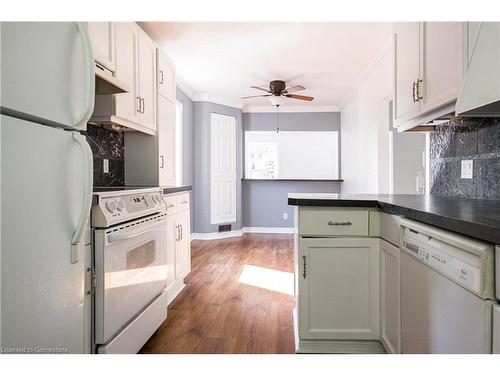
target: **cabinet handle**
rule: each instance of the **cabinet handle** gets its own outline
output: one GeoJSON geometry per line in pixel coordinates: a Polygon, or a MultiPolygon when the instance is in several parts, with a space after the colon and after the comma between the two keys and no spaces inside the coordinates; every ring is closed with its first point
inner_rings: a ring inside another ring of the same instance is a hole
{"type": "Polygon", "coordinates": [[[303,278],[305,279],[307,274],[306,272],[306,268],[307,264],[306,261],[306,257],[305,255],[301,258],[303,258],[303,278]]]}
{"type": "Polygon", "coordinates": [[[416,93],[417,101],[419,101],[423,99],[423,96],[421,96],[420,89],[420,84],[424,81],[418,78],[416,82],[416,93]]]}
{"type": "Polygon", "coordinates": [[[184,239],[183,238],[183,227],[181,223],[180,228],[180,240],[184,239]]]}
{"type": "Polygon", "coordinates": [[[415,80],[412,84],[412,98],[414,103],[417,102],[416,93],[417,80],[416,82],[415,80]]]}
{"type": "Polygon", "coordinates": [[[142,104],[141,99],[141,98],[139,95],[137,98],[138,102],[138,106],[137,111],[138,113],[142,113],[141,110],[141,102],[142,104]]]}
{"type": "Polygon", "coordinates": [[[348,226],[352,225],[352,222],[348,221],[349,222],[337,222],[329,221],[328,224],[330,226],[348,226]]]}
{"type": "Polygon", "coordinates": [[[164,156],[162,155],[160,155],[161,163],[160,168],[163,169],[164,167],[164,156]]]}
{"type": "Polygon", "coordinates": [[[161,69],[159,72],[161,77],[159,84],[163,84],[164,82],[164,73],[161,69]]]}
{"type": "Polygon", "coordinates": [[[141,97],[141,106],[142,110],[141,108],[141,113],[144,114],[145,112],[145,102],[144,97],[141,97]]]}

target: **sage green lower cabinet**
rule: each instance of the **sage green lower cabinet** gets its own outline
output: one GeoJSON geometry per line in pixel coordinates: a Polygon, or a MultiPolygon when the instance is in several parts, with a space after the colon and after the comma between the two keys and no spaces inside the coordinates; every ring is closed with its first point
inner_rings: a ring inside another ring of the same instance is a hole
{"type": "Polygon", "coordinates": [[[401,353],[401,321],[400,298],[400,250],[395,246],[381,238],[380,242],[381,296],[381,340],[387,352],[394,354],[401,353]]]}
{"type": "Polygon", "coordinates": [[[379,340],[379,238],[307,238],[301,237],[299,241],[298,304],[299,326],[299,336],[301,340],[315,339],[328,340],[379,340]]]}

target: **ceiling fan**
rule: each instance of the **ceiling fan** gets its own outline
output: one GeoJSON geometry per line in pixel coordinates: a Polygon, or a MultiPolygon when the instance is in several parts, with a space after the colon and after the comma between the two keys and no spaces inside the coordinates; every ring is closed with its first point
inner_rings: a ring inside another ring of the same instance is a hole
{"type": "Polygon", "coordinates": [[[269,89],[267,89],[255,86],[249,86],[252,88],[263,91],[267,92],[267,94],[257,95],[242,97],[244,99],[259,97],[270,97],[271,103],[275,105],[279,105],[280,104],[275,104],[273,99],[284,97],[306,101],[312,101],[314,98],[310,96],[298,95],[292,94],[305,89],[303,86],[299,85],[293,86],[287,89],[285,81],[279,80],[272,80],[269,85],[269,89]]]}

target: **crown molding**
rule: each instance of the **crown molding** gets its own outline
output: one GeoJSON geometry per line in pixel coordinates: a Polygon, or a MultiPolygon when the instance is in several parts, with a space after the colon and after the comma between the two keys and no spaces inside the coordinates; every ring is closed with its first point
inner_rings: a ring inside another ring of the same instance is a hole
{"type": "Polygon", "coordinates": [[[197,92],[188,84],[186,82],[177,72],[176,74],[176,85],[187,97],[193,101],[194,101],[197,94],[197,92]]]}
{"type": "MultiPolygon", "coordinates": [[[[339,112],[339,108],[336,106],[279,106],[279,113],[302,113],[335,112],[339,112]]],[[[276,113],[276,107],[271,105],[267,106],[251,106],[245,105],[242,110],[245,113],[276,113]]]]}
{"type": "Polygon", "coordinates": [[[244,105],[240,100],[236,100],[229,98],[224,97],[206,93],[197,93],[194,97],[193,101],[204,101],[227,106],[235,108],[242,109],[244,105]]]}
{"type": "Polygon", "coordinates": [[[366,80],[367,78],[373,71],[379,62],[390,52],[394,52],[395,34],[392,34],[384,44],[378,51],[370,62],[361,73],[352,89],[350,90],[343,103],[341,104],[340,108],[341,112],[347,104],[352,98],[366,80]]]}

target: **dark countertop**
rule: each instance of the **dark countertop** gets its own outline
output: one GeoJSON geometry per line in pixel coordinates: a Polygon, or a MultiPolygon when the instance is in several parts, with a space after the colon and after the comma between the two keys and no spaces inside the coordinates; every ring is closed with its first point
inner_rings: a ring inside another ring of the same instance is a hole
{"type": "Polygon", "coordinates": [[[185,186],[177,186],[167,187],[163,187],[163,194],[168,194],[181,192],[188,191],[192,190],[192,186],[187,186],[187,185],[185,186]]]}
{"type": "Polygon", "coordinates": [[[289,193],[288,198],[288,204],[299,206],[326,206],[349,207],[374,207],[415,220],[493,243],[500,244],[500,200],[484,200],[442,196],[428,195],[363,195],[308,193],[289,193]]]}

